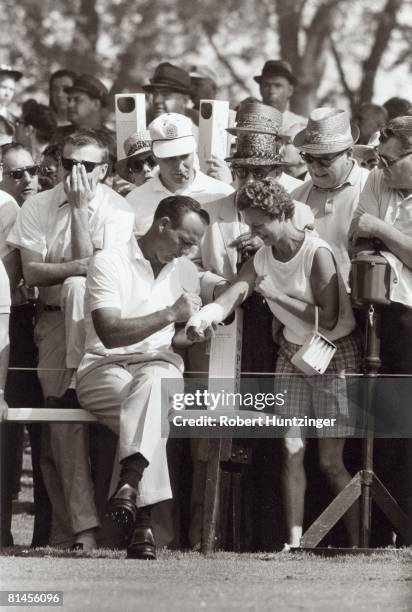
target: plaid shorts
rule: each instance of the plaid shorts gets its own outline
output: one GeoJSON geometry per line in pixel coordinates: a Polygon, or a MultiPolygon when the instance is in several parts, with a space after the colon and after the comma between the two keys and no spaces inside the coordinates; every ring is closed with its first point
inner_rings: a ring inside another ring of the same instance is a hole
{"type": "Polygon", "coordinates": [[[276,366],[275,393],[286,393],[284,406],[276,407],[275,411],[277,416],[291,417],[295,416],[299,418],[306,416],[310,418],[337,419],[333,427],[306,429],[301,432],[303,436],[335,438],[348,436],[354,433],[358,411],[357,384],[349,385],[352,378],[346,379],[345,373],[360,373],[362,364],[362,354],[360,334],[355,331],[348,335],[334,342],[337,350],[326,371],[323,375],[308,376],[301,373],[291,362],[291,358],[301,347],[296,344],[289,342],[282,336],[279,343],[279,350],[276,366]]]}

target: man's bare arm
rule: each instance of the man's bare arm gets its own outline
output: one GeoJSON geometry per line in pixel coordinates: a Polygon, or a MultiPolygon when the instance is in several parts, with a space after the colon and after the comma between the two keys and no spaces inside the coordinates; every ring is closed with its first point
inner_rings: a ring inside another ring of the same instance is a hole
{"type": "Polygon", "coordinates": [[[47,263],[43,262],[42,255],[28,249],[21,249],[21,256],[23,271],[23,276],[27,285],[40,287],[49,286],[60,284],[68,278],[72,276],[86,276],[89,260],[89,258],[87,258],[61,263],[47,263]]]}
{"type": "Polygon", "coordinates": [[[14,249],[2,258],[3,263],[9,278],[10,287],[11,293],[18,286],[23,276],[21,260],[20,253],[18,249],[14,249]]]}
{"type": "Polygon", "coordinates": [[[186,322],[191,315],[198,311],[200,305],[200,301],[198,295],[184,292],[173,305],[148,315],[126,319],[121,317],[120,309],[107,307],[95,309],[92,313],[93,323],[98,336],[106,348],[112,349],[127,346],[138,343],[170,324],[186,322]]]}
{"type": "Polygon", "coordinates": [[[407,267],[412,268],[412,237],[408,236],[389,224],[375,216],[368,213],[364,213],[353,221],[351,225],[351,231],[352,239],[355,244],[358,239],[363,238],[376,238],[383,242],[387,249],[400,259],[407,267]]]}

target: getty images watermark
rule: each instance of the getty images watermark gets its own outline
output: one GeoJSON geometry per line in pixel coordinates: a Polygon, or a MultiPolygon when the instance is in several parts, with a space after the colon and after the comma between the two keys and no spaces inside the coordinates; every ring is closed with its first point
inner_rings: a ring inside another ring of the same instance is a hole
{"type": "Polygon", "coordinates": [[[280,391],[274,391],[273,378],[266,381],[251,379],[239,390],[233,390],[234,385],[233,381],[211,380],[205,389],[205,380],[200,379],[185,381],[185,388],[182,381],[167,381],[172,384],[165,389],[163,432],[165,436],[186,438],[191,437],[283,437],[287,430],[302,428],[308,431],[329,430],[331,438],[337,422],[333,415],[316,416],[309,413],[297,415],[288,404],[289,389],[285,388],[280,391]]]}

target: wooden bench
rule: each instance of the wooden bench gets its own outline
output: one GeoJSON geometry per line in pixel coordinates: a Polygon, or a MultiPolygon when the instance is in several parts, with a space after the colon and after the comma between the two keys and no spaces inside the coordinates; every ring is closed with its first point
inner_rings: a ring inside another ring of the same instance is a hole
{"type": "MultiPolygon", "coordinates": [[[[200,460],[207,462],[207,472],[204,502],[202,553],[210,554],[215,546],[219,491],[221,470],[220,461],[226,461],[230,458],[231,448],[231,440],[214,439],[216,440],[204,440],[203,451],[200,460]]],[[[94,423],[99,421],[86,409],[78,408],[8,408],[3,415],[0,426],[5,426],[9,423],[19,423],[23,424],[38,423],[94,423]]],[[[0,477],[0,495],[3,496],[3,487],[4,477],[2,471],[0,477]]],[[[0,517],[1,528],[3,525],[3,512],[0,517]]],[[[2,544],[0,541],[0,549],[2,544]]]]}

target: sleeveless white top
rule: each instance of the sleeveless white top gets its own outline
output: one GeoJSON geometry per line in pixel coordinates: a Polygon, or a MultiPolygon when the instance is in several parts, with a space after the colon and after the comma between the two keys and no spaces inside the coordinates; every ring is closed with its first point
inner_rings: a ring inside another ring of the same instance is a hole
{"type": "MultiPolygon", "coordinates": [[[[298,252],[288,262],[281,262],[272,255],[272,246],[263,246],[254,256],[254,269],[259,276],[268,275],[279,292],[311,304],[315,305],[314,295],[311,287],[310,278],[314,255],[318,248],[326,248],[332,253],[331,247],[325,241],[309,232],[305,232],[305,238],[298,252]]],[[[272,312],[284,325],[283,333],[286,340],[293,343],[301,345],[305,342],[306,337],[314,330],[315,322],[309,323],[291,313],[278,304],[268,299],[268,305],[272,312]]],[[[342,278],[338,271],[339,297],[339,315],[337,323],[334,329],[328,330],[319,327],[319,332],[332,341],[348,335],[355,329],[355,321],[349,297],[346,291],[342,278]]]]}

